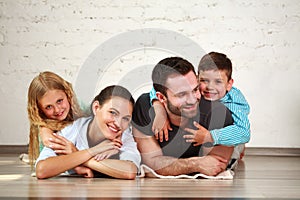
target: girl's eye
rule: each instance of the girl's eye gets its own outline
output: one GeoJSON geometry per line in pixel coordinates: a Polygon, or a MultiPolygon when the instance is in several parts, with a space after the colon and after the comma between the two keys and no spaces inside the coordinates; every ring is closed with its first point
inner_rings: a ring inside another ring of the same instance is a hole
{"type": "Polygon", "coordinates": [[[52,107],[53,106],[50,105],[46,106],[46,110],[50,110],[52,107]]]}
{"type": "Polygon", "coordinates": [[[57,99],[57,103],[62,103],[63,101],[63,99],[59,99],[58,101],[57,99]]]}

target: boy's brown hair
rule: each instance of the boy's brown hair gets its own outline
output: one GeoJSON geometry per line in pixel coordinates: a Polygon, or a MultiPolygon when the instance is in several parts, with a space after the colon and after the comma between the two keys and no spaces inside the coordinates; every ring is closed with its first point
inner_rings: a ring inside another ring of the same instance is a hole
{"type": "Polygon", "coordinates": [[[225,71],[226,75],[227,75],[228,81],[232,79],[232,64],[230,59],[224,54],[216,52],[210,52],[202,57],[198,66],[198,73],[199,75],[200,71],[214,70],[220,70],[225,71]]]}

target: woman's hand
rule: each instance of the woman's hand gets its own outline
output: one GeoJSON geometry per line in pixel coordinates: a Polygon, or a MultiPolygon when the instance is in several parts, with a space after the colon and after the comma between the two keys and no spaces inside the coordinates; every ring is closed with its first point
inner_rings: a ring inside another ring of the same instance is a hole
{"type": "Polygon", "coordinates": [[[122,143],[120,139],[115,139],[111,140],[105,140],[97,145],[93,147],[88,149],[88,151],[92,156],[96,156],[97,154],[101,154],[111,150],[115,150],[119,151],[122,145],[122,143]]]}
{"type": "Polygon", "coordinates": [[[93,172],[90,168],[83,166],[78,166],[74,168],[74,170],[77,174],[82,175],[86,178],[93,178],[94,176],[93,172]]]}

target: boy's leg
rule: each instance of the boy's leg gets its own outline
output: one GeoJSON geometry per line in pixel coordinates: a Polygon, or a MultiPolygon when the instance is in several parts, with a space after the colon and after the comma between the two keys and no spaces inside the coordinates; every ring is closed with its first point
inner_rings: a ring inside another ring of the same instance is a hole
{"type": "Polygon", "coordinates": [[[233,150],[234,152],[234,147],[223,146],[221,145],[216,145],[218,146],[214,146],[212,149],[208,154],[211,155],[216,155],[221,157],[227,160],[228,161],[227,164],[230,162],[232,156],[233,150]]]}

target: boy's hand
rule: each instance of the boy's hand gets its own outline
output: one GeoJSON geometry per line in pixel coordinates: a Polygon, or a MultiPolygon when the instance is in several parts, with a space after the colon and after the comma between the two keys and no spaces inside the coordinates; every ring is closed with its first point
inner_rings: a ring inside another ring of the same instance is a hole
{"type": "Polygon", "coordinates": [[[154,132],[155,136],[155,138],[161,142],[163,141],[163,137],[165,137],[165,140],[168,141],[168,131],[172,129],[170,125],[170,123],[168,119],[167,114],[163,105],[158,101],[154,101],[153,104],[155,115],[152,127],[152,131],[154,132]]]}
{"type": "Polygon", "coordinates": [[[192,134],[187,134],[183,136],[186,140],[186,142],[189,142],[194,143],[193,146],[197,146],[207,142],[213,142],[212,136],[211,135],[209,131],[198,123],[194,121],[194,126],[198,129],[196,130],[188,128],[185,128],[185,132],[186,131],[192,134]]]}

